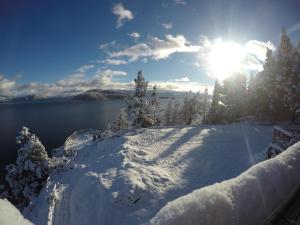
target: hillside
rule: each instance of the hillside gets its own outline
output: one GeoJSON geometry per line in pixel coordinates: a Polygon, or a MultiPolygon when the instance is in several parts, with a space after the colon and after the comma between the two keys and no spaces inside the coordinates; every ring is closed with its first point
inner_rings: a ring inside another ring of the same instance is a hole
{"type": "Polygon", "coordinates": [[[26,211],[25,216],[36,224],[127,224],[133,225],[147,222],[167,203],[196,189],[235,177],[263,158],[265,149],[271,140],[271,127],[267,126],[233,125],[221,125],[219,126],[185,127],[139,130],[122,136],[94,142],[88,141],[92,137],[80,136],[65,148],[76,148],[79,152],[74,161],[70,162],[67,169],[57,172],[51,176],[45,189],[41,194],[26,211]]]}
{"type": "Polygon", "coordinates": [[[80,94],[76,95],[72,97],[73,100],[90,101],[96,101],[110,99],[124,99],[127,95],[127,93],[123,91],[109,90],[92,89],[80,94]]]}

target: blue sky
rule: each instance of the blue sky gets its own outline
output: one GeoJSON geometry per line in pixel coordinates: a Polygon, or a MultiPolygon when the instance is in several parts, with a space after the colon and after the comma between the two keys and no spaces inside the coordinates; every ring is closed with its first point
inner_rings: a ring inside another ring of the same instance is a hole
{"type": "Polygon", "coordinates": [[[202,58],[207,56],[207,45],[212,45],[217,38],[221,38],[225,41],[232,41],[244,46],[250,43],[265,50],[267,42],[278,45],[281,29],[283,24],[287,29],[294,44],[298,38],[300,29],[300,1],[284,0],[221,1],[213,0],[202,1],[198,0],[164,0],[160,1],[134,0],[112,1],[98,0],[1,0],[0,8],[0,94],[7,95],[34,93],[43,92],[42,95],[52,95],[63,92],[80,91],[95,87],[104,88],[127,88],[137,73],[141,69],[147,79],[157,84],[163,89],[188,89],[201,90],[206,86],[212,86],[215,78],[211,76],[202,58]]]}

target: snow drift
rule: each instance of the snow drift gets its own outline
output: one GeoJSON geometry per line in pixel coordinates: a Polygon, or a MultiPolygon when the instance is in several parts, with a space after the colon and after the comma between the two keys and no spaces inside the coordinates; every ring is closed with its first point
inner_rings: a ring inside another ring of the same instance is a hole
{"type": "Polygon", "coordinates": [[[169,203],[159,211],[155,217],[151,219],[150,225],[194,225],[198,224],[205,225],[257,225],[267,218],[290,197],[293,193],[300,185],[300,142],[298,142],[280,155],[272,159],[260,163],[252,167],[237,177],[229,180],[199,189],[189,194],[179,198],[169,203]]]}
{"type": "Polygon", "coordinates": [[[19,211],[8,201],[6,200],[0,199],[0,225],[32,225],[32,223],[25,219],[23,217],[19,211]]]}

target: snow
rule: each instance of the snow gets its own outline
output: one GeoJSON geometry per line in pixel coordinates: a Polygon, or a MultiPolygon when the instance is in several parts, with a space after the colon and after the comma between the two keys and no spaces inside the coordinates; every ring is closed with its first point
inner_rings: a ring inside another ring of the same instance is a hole
{"type": "Polygon", "coordinates": [[[23,217],[19,211],[11,203],[5,199],[0,199],[0,225],[32,225],[32,223],[25,219],[23,217]]]}
{"type": "Polygon", "coordinates": [[[282,128],[278,126],[274,126],[274,130],[275,129],[281,132],[282,133],[283,133],[288,136],[291,137],[295,136],[292,134],[294,133],[288,132],[290,131],[285,130],[282,128]]]}
{"type": "MultiPolygon", "coordinates": [[[[57,171],[49,177],[47,185],[41,193],[25,211],[25,216],[35,224],[41,225],[46,224],[70,224],[74,225],[85,224],[107,224],[114,225],[118,224],[133,225],[146,223],[157,214],[160,209],[168,203],[199,188],[232,178],[240,174],[256,163],[265,158],[264,153],[271,140],[272,127],[241,124],[233,125],[204,126],[192,127],[171,127],[147,129],[142,129],[119,136],[93,142],[90,137],[82,135],[77,139],[72,139],[72,144],[78,152],[74,160],[70,161],[65,169],[57,171]]],[[[216,195],[210,192],[213,197],[205,200],[208,204],[213,199],[223,199],[224,209],[231,213],[231,203],[223,193],[216,195]]],[[[64,147],[72,152],[72,145],[64,147]]]]}
{"type": "Polygon", "coordinates": [[[259,224],[267,218],[290,197],[300,185],[300,179],[299,175],[300,171],[300,141],[280,155],[272,159],[259,163],[237,177],[223,182],[199,189],[185,196],[179,198],[169,203],[159,211],[159,212],[150,222],[151,225],[193,225],[199,224],[204,225],[218,225],[239,224],[248,225],[259,224]]]}

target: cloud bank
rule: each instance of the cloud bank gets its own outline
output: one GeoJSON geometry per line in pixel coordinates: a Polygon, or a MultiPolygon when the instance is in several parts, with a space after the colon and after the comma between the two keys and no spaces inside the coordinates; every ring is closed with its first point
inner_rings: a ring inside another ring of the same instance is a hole
{"type": "Polygon", "coordinates": [[[165,39],[161,39],[157,37],[149,36],[147,41],[144,44],[144,42],[136,44],[119,51],[116,50],[109,53],[110,59],[118,59],[122,58],[128,62],[132,62],[142,58],[148,58],[156,60],[165,59],[171,55],[175,53],[190,53],[199,51],[199,46],[190,44],[183,35],[178,35],[174,36],[169,34],[165,36],[165,39]]]}

